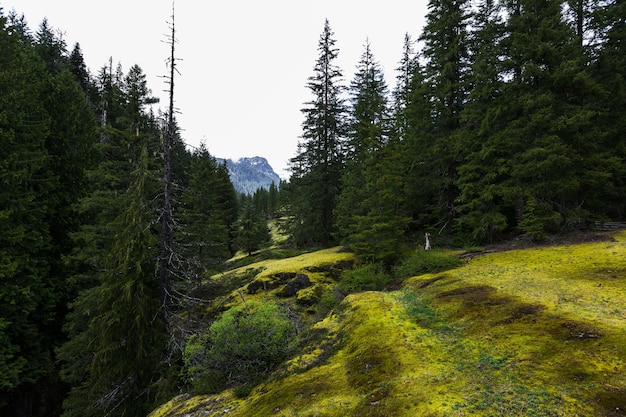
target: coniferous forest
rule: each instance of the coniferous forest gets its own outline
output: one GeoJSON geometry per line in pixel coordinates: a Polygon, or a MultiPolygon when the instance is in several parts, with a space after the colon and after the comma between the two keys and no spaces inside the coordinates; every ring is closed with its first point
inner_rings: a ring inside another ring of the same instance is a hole
{"type": "Polygon", "coordinates": [[[339,53],[329,20],[323,25],[317,51],[311,51],[312,73],[305,85],[313,98],[302,106],[302,131],[289,180],[248,196],[236,193],[227,170],[204,146],[189,148],[180,133],[173,108],[176,57],[174,19],[170,22],[172,54],[169,58],[169,110],[153,112],[157,102],[138,63],[126,68],[111,59],[94,72],[86,66],[79,44],[68,46],[48,20],[31,29],[22,15],[0,9],[0,403],[0,414],[9,416],[143,416],[184,389],[183,356],[186,342],[199,326],[184,312],[201,301],[194,289],[204,275],[226,269],[226,262],[238,253],[249,255],[270,244],[269,222],[287,237],[281,244],[291,249],[348,245],[362,261],[390,269],[429,232],[439,243],[459,247],[518,239],[540,243],[555,234],[586,230],[606,221],[623,221],[626,214],[626,3],[613,0],[430,0],[426,24],[419,38],[399,39],[395,85],[389,86],[369,42],[365,40],[354,77],[347,81],[335,61],[339,53]]]}

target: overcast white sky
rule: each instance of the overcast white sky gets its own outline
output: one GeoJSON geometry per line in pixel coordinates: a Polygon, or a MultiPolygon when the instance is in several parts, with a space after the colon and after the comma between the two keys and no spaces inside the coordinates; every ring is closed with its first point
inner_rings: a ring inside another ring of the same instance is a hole
{"type": "MultiPolygon", "coordinates": [[[[303,118],[300,110],[310,97],[306,84],[318,56],[317,46],[326,18],[335,34],[339,55],[336,62],[343,71],[346,86],[351,79],[368,38],[374,55],[384,69],[391,91],[395,84],[395,70],[401,57],[404,35],[417,39],[421,33],[427,10],[427,0],[322,0],[308,1],[286,0],[243,0],[219,1],[177,0],[175,4],[179,77],[175,81],[175,101],[181,113],[177,116],[184,140],[195,147],[203,140],[213,156],[225,158],[264,156],[280,176],[287,177],[288,160],[295,155],[303,118]]],[[[53,27],[62,31],[69,50],[79,41],[89,70],[96,75],[112,56],[114,64],[121,63],[125,73],[134,63],[142,67],[154,95],[161,98],[161,108],[167,107],[166,85],[160,77],[168,73],[165,62],[170,53],[166,41],[172,9],[172,0],[107,0],[103,1],[67,0],[0,0],[5,16],[12,9],[25,16],[31,30],[35,31],[45,16],[53,27]]]]}

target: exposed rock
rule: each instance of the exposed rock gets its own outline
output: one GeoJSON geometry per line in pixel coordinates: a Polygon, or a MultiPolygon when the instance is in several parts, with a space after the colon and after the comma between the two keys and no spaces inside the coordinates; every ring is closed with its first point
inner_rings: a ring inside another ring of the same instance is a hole
{"type": "Polygon", "coordinates": [[[310,306],[316,304],[321,298],[323,294],[323,287],[317,284],[301,290],[297,292],[296,296],[296,300],[298,304],[306,306],[310,306]]]}
{"type": "Polygon", "coordinates": [[[287,284],[283,290],[278,293],[278,296],[285,297],[291,297],[296,296],[297,292],[312,285],[310,280],[308,276],[304,274],[297,274],[296,278],[287,283],[287,284]]]}
{"type": "Polygon", "coordinates": [[[277,188],[281,181],[279,176],[274,171],[266,159],[262,157],[257,156],[255,157],[244,157],[235,161],[231,159],[225,159],[216,158],[220,164],[225,162],[228,170],[230,179],[236,191],[242,193],[251,195],[260,188],[269,189],[273,182],[277,188]]]}

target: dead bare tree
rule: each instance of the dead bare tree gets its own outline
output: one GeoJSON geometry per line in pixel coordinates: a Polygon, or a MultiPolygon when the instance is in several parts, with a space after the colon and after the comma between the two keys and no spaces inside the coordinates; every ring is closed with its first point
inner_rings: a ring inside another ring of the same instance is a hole
{"type": "Polygon", "coordinates": [[[172,12],[169,37],[167,42],[170,46],[170,55],[167,61],[169,72],[165,82],[168,86],[169,102],[163,138],[163,199],[161,217],[161,228],[160,247],[157,271],[159,282],[163,315],[165,321],[168,322],[173,300],[171,288],[175,268],[173,263],[175,258],[174,244],[175,226],[173,211],[172,149],[176,132],[176,128],[174,116],[175,111],[174,100],[175,74],[178,72],[176,68],[177,59],[175,54],[176,38],[174,3],[172,3],[172,12]]]}

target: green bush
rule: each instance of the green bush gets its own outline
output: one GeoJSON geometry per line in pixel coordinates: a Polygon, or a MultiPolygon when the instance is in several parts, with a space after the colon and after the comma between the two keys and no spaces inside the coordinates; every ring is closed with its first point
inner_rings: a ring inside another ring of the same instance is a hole
{"type": "Polygon", "coordinates": [[[355,293],[365,291],[379,291],[385,288],[393,279],[390,275],[385,272],[381,264],[366,264],[352,270],[344,272],[339,279],[339,288],[345,293],[355,293]]]}
{"type": "Polygon", "coordinates": [[[462,262],[457,256],[452,255],[440,250],[431,250],[429,251],[417,251],[411,256],[400,263],[394,270],[394,276],[398,279],[404,279],[410,277],[427,273],[435,273],[461,266],[462,262]]]}
{"type": "Polygon", "coordinates": [[[298,344],[298,337],[294,325],[279,307],[271,303],[250,302],[233,308],[224,313],[221,318],[211,325],[207,334],[198,336],[193,336],[188,340],[184,355],[185,368],[188,380],[196,392],[214,392],[221,389],[226,385],[245,384],[257,381],[290,356],[298,344]]]}

